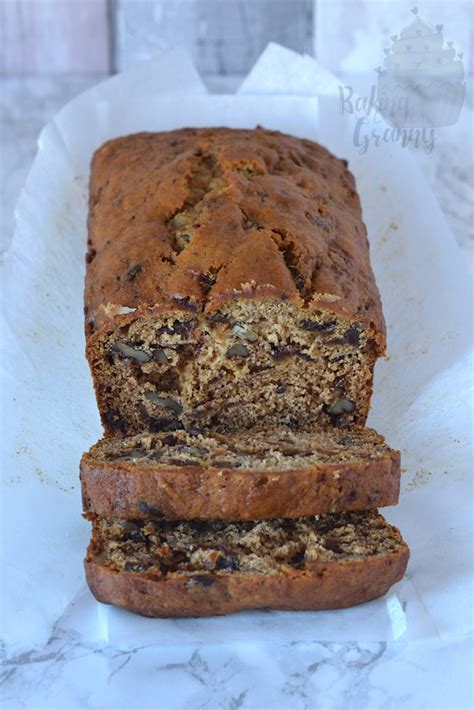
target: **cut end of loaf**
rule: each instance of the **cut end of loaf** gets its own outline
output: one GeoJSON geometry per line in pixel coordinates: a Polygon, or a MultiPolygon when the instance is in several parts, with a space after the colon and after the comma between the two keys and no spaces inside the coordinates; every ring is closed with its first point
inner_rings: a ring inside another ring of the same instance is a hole
{"type": "Polygon", "coordinates": [[[292,303],[276,299],[245,299],[227,304],[211,314],[201,314],[179,310],[118,321],[116,327],[101,331],[90,339],[88,349],[98,397],[106,428],[111,433],[132,434],[143,430],[154,431],[211,427],[218,431],[245,429],[263,421],[270,425],[302,426],[312,423],[340,426],[364,423],[367,416],[372,384],[372,374],[378,348],[372,332],[360,324],[324,311],[309,312],[292,303]]]}

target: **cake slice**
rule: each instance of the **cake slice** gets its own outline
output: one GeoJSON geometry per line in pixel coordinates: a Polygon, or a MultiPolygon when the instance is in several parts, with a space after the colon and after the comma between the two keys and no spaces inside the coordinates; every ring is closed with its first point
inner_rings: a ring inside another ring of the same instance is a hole
{"type": "Polygon", "coordinates": [[[342,608],[368,601],[382,595],[403,576],[410,553],[398,530],[390,525],[376,512],[353,512],[295,519],[252,522],[195,522],[129,521],[98,518],[92,515],[93,533],[85,563],[86,576],[91,591],[99,601],[116,605],[146,616],[172,617],[218,615],[249,609],[266,608],[289,610],[310,610],[342,608]]]}
{"type": "Polygon", "coordinates": [[[397,504],[400,484],[400,453],[389,448],[382,437],[372,430],[359,427],[324,430],[314,426],[295,431],[283,426],[269,429],[261,427],[225,435],[212,432],[149,433],[123,438],[104,438],[82,457],[81,475],[84,510],[104,517],[134,519],[162,518],[168,520],[252,520],[283,517],[292,518],[331,512],[375,508],[397,504]]]}

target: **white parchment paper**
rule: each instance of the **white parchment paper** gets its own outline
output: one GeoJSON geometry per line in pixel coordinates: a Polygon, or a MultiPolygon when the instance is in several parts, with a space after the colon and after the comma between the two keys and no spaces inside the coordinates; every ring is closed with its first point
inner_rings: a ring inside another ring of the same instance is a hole
{"type": "Polygon", "coordinates": [[[6,429],[2,441],[3,480],[2,493],[2,577],[3,639],[10,649],[42,645],[58,627],[67,628],[90,641],[121,645],[226,642],[268,638],[285,643],[301,640],[381,640],[463,636],[472,629],[472,552],[471,411],[469,397],[472,358],[470,336],[470,283],[436,201],[410,156],[394,144],[360,155],[352,142],[352,124],[338,110],[335,79],[313,61],[271,44],[236,96],[207,96],[189,60],[177,51],[112,79],[75,99],[42,131],[37,157],[17,206],[17,225],[12,246],[2,265],[2,394],[6,429]],[[90,527],[82,521],[78,469],[80,454],[102,434],[84,353],[82,298],[86,233],[88,169],[92,151],[110,137],[141,130],[162,130],[186,126],[226,125],[252,127],[258,124],[318,140],[348,160],[357,180],[370,239],[373,265],[382,295],[389,333],[389,358],[377,365],[374,404],[369,422],[402,450],[405,472],[400,506],[384,511],[402,530],[413,552],[407,577],[384,598],[350,610],[315,613],[256,612],[211,619],[148,620],[96,603],[84,584],[82,562],[90,527]]]}

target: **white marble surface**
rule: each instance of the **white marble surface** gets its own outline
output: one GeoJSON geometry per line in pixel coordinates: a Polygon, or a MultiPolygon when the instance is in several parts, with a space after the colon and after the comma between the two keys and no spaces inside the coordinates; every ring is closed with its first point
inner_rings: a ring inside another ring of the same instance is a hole
{"type": "Polygon", "coordinates": [[[98,708],[102,710],[196,708],[236,710],[246,708],[293,710],[313,709],[324,710],[467,710],[472,707],[472,690],[469,678],[473,650],[469,641],[402,643],[337,644],[321,642],[299,643],[283,646],[271,646],[264,643],[242,643],[167,647],[156,644],[125,649],[94,645],[59,630],[44,649],[6,660],[1,681],[5,708],[52,709],[98,708]]]}
{"type": "MultiPolygon", "coordinates": [[[[262,639],[229,643],[224,637],[220,643],[164,645],[156,641],[135,647],[122,643],[111,644],[88,633],[87,619],[78,626],[77,615],[81,613],[81,595],[55,624],[49,640],[43,648],[29,650],[17,656],[2,654],[1,696],[4,708],[86,708],[300,708],[341,709],[378,708],[392,710],[464,710],[472,707],[472,640],[436,637],[417,641],[354,643],[296,642],[281,646],[262,639]]],[[[5,120],[2,132],[4,162],[2,183],[7,189],[2,218],[4,244],[8,243],[12,222],[11,211],[18,190],[34,153],[34,136],[41,125],[73,94],[86,88],[90,80],[11,80],[3,80],[2,98],[5,120]]],[[[466,207],[462,191],[456,198],[444,191],[434,170],[432,179],[455,215],[463,214],[466,207]]],[[[472,189],[462,176],[469,173],[469,160],[459,151],[459,162],[453,159],[453,170],[460,173],[465,190],[472,189]]],[[[467,221],[462,218],[457,230],[458,241],[466,248],[467,221]]]]}

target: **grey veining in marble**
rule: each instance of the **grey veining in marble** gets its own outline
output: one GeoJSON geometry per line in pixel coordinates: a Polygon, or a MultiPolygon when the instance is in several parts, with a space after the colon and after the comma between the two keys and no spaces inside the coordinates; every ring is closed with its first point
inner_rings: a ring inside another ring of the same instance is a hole
{"type": "Polygon", "coordinates": [[[472,651],[469,641],[448,642],[437,639],[420,643],[341,643],[308,642],[277,646],[241,642],[191,646],[184,645],[162,647],[159,643],[122,648],[88,643],[77,635],[58,627],[45,648],[4,659],[0,681],[1,695],[5,708],[81,708],[122,709],[223,708],[228,709],[263,708],[341,710],[357,710],[375,708],[386,710],[468,710],[472,699],[472,685],[468,678],[472,651]]]}

